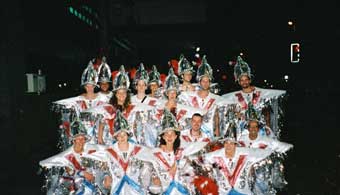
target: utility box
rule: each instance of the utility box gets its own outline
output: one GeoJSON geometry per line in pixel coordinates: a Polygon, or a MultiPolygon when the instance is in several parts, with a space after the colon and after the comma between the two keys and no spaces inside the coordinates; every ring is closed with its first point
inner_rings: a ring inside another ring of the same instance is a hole
{"type": "Polygon", "coordinates": [[[40,75],[32,73],[28,73],[26,74],[27,82],[27,93],[41,93],[46,91],[46,80],[44,75],[40,75]]]}

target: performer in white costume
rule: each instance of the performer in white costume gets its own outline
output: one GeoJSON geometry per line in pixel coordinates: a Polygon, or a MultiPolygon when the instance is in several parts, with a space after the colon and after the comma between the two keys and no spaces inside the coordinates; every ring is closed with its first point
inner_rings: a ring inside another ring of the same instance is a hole
{"type": "Polygon", "coordinates": [[[108,103],[114,93],[110,90],[111,78],[111,70],[109,66],[106,61],[106,57],[102,57],[101,65],[99,66],[98,71],[98,81],[100,89],[100,90],[98,93],[106,97],[107,99],[107,101],[108,103]]]}
{"type": "Polygon", "coordinates": [[[151,180],[150,180],[152,172],[152,164],[145,161],[145,160],[149,160],[148,157],[150,152],[148,148],[129,142],[128,138],[134,134],[128,129],[131,129],[126,119],[122,115],[118,109],[115,119],[115,131],[114,136],[116,143],[106,148],[105,151],[101,151],[91,154],[90,158],[101,161],[105,162],[109,166],[110,174],[107,174],[104,179],[104,186],[111,189],[110,194],[118,195],[122,195],[147,194],[147,188],[150,184],[151,180]]]}
{"type": "Polygon", "coordinates": [[[166,109],[164,109],[164,113],[162,119],[162,131],[159,133],[160,137],[160,142],[159,148],[153,149],[152,154],[153,158],[152,160],[156,173],[152,181],[153,185],[150,186],[149,190],[153,193],[168,195],[193,194],[193,189],[192,181],[194,177],[194,173],[187,158],[201,150],[206,144],[206,142],[197,142],[193,143],[185,148],[182,148],[180,142],[180,133],[177,122],[174,116],[166,109]]]}
{"type": "Polygon", "coordinates": [[[200,89],[198,91],[190,92],[184,92],[178,97],[181,101],[190,106],[197,108],[204,109],[206,113],[204,117],[202,128],[210,132],[210,137],[214,138],[216,135],[217,137],[220,135],[219,126],[219,121],[218,108],[216,102],[220,101],[221,97],[215,94],[211,93],[209,89],[211,82],[213,79],[213,71],[211,67],[208,63],[205,56],[203,56],[202,63],[198,68],[197,74],[196,78],[200,85],[200,89]]]}
{"type": "Polygon", "coordinates": [[[253,164],[265,158],[270,155],[271,151],[258,149],[237,147],[236,133],[229,131],[225,138],[221,140],[224,144],[224,148],[215,151],[207,154],[203,157],[206,167],[213,171],[213,176],[219,187],[219,194],[228,195],[250,195],[254,194],[252,191],[252,184],[249,183],[249,179],[253,164]]]}
{"type": "Polygon", "coordinates": [[[41,161],[39,163],[40,166],[50,171],[46,180],[47,182],[46,186],[48,187],[47,192],[48,195],[60,194],[75,194],[94,195],[99,189],[95,187],[102,184],[98,180],[100,178],[95,178],[96,170],[84,166],[82,158],[83,157],[94,152],[105,149],[98,146],[87,143],[91,138],[87,134],[85,129],[81,123],[77,121],[71,125],[71,131],[72,135],[73,145],[61,153],[41,161]],[[64,172],[60,171],[63,167],[64,172]],[[59,171],[55,171],[59,169],[59,171]]]}
{"type": "Polygon", "coordinates": [[[187,128],[185,127],[191,126],[190,125],[189,121],[194,113],[198,113],[202,115],[206,112],[202,109],[196,108],[183,104],[179,103],[177,97],[179,93],[179,81],[178,77],[174,74],[174,72],[172,68],[170,68],[167,76],[165,80],[164,92],[164,96],[167,100],[159,100],[156,104],[156,110],[157,112],[156,117],[156,121],[157,119],[160,123],[161,116],[162,118],[164,108],[168,109],[176,118],[176,119],[180,125],[180,129],[187,128]]]}
{"type": "Polygon", "coordinates": [[[141,63],[139,67],[136,72],[133,82],[133,86],[134,86],[138,94],[131,96],[131,102],[134,103],[140,103],[147,104],[153,106],[156,104],[157,100],[157,98],[153,98],[149,96],[146,95],[145,91],[146,91],[149,80],[149,77],[147,72],[145,69],[143,64],[141,63]]]}
{"type": "MultiPolygon", "coordinates": [[[[93,65],[93,60],[91,60],[88,65],[86,69],[83,71],[81,79],[81,85],[85,90],[86,92],[78,96],[64,99],[53,102],[53,107],[56,111],[60,111],[62,120],[61,129],[61,139],[59,144],[63,150],[69,147],[72,143],[70,137],[70,124],[75,120],[80,120],[80,112],[87,109],[100,105],[107,103],[107,98],[100,94],[94,92],[95,87],[98,87],[97,83],[98,81],[98,74],[93,65]]],[[[88,135],[92,137],[96,134],[96,126],[94,121],[89,119],[82,120],[84,125],[87,130],[88,135]]],[[[94,143],[92,138],[90,143],[94,143]]]]}
{"type": "Polygon", "coordinates": [[[260,120],[264,121],[265,123],[274,133],[273,137],[279,137],[280,130],[278,122],[279,118],[278,99],[282,97],[286,94],[286,90],[266,89],[261,88],[251,85],[251,81],[252,77],[251,70],[247,63],[239,56],[238,57],[237,62],[234,68],[234,73],[235,81],[237,81],[242,88],[242,89],[238,91],[232,92],[222,95],[224,103],[221,102],[220,105],[229,105],[233,104],[237,106],[235,113],[236,112],[240,112],[237,117],[241,119],[239,123],[242,129],[242,126],[247,119],[245,119],[245,111],[250,107],[254,107],[258,113],[262,113],[260,120]]]}

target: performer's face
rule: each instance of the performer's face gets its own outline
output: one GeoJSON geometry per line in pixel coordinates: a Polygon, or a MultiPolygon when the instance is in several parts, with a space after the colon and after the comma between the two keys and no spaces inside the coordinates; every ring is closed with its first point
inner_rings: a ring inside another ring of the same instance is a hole
{"type": "Polygon", "coordinates": [[[119,133],[118,134],[116,137],[116,138],[119,144],[120,143],[126,143],[128,140],[128,134],[125,132],[123,131],[119,133]]]}
{"type": "Polygon", "coordinates": [[[144,80],[139,80],[137,83],[136,88],[138,93],[145,93],[145,91],[147,88],[146,84],[145,84],[144,80]]]}
{"type": "Polygon", "coordinates": [[[153,92],[155,92],[158,88],[159,87],[157,83],[153,82],[151,83],[150,84],[150,90],[153,92]]]}
{"type": "Polygon", "coordinates": [[[84,87],[87,93],[93,93],[94,91],[95,86],[92,84],[86,84],[84,87]]]}
{"type": "Polygon", "coordinates": [[[191,122],[193,132],[194,131],[200,131],[201,126],[202,122],[202,117],[197,116],[193,116],[191,122]]]}
{"type": "Polygon", "coordinates": [[[200,85],[203,90],[208,90],[210,86],[210,80],[208,76],[203,76],[200,81],[200,85]]]}
{"type": "Polygon", "coordinates": [[[173,144],[175,141],[177,137],[177,133],[176,135],[175,131],[172,130],[170,131],[165,132],[163,136],[162,136],[166,143],[169,144],[173,144]]]}
{"type": "Polygon", "coordinates": [[[177,94],[176,90],[170,90],[167,92],[168,98],[168,100],[176,100],[177,96],[177,94]]]}
{"type": "Polygon", "coordinates": [[[250,136],[256,137],[258,133],[259,129],[258,123],[255,121],[250,121],[249,124],[248,129],[249,133],[249,137],[250,136]]]}
{"type": "Polygon", "coordinates": [[[225,141],[224,146],[226,152],[231,152],[235,150],[236,148],[236,143],[235,143],[231,141],[225,141]]]}
{"type": "Polygon", "coordinates": [[[119,89],[118,91],[117,89],[116,96],[119,103],[124,103],[126,98],[127,98],[127,90],[125,89],[119,89]]]}
{"type": "Polygon", "coordinates": [[[250,87],[251,82],[250,78],[246,75],[242,75],[239,79],[239,83],[242,88],[246,88],[250,87]]]}
{"type": "Polygon", "coordinates": [[[100,86],[101,91],[106,92],[109,90],[109,83],[107,82],[102,82],[101,81],[100,86]]]}
{"type": "Polygon", "coordinates": [[[82,152],[85,144],[86,142],[86,140],[85,136],[81,135],[79,136],[78,136],[74,139],[73,143],[74,141],[74,146],[73,146],[75,151],[78,152],[82,152]]]}
{"type": "Polygon", "coordinates": [[[192,77],[192,73],[190,72],[184,72],[183,75],[183,80],[189,82],[191,81],[192,77]]]}

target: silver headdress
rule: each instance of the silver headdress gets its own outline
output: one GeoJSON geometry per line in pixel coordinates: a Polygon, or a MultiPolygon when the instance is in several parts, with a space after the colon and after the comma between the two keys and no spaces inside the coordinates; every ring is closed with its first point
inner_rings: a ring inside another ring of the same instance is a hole
{"type": "Polygon", "coordinates": [[[218,140],[222,142],[229,141],[236,143],[240,143],[237,140],[237,125],[235,121],[233,120],[232,120],[229,125],[228,128],[225,133],[224,137],[220,140],[218,140]]]}
{"type": "Polygon", "coordinates": [[[113,81],[113,91],[119,90],[120,89],[124,89],[128,90],[130,85],[130,82],[129,77],[127,72],[125,72],[125,70],[124,65],[121,65],[119,71],[116,75],[113,81]]]}
{"type": "Polygon", "coordinates": [[[208,76],[211,82],[213,79],[213,71],[211,67],[208,63],[206,57],[206,55],[204,55],[202,59],[202,63],[201,64],[198,68],[196,78],[197,82],[199,82],[203,76],[208,76]]]}
{"type": "Polygon", "coordinates": [[[98,73],[99,77],[98,82],[111,82],[111,70],[109,66],[106,61],[106,57],[103,57],[102,60],[102,62],[98,69],[98,73]]]}
{"type": "Polygon", "coordinates": [[[168,74],[165,80],[165,93],[170,90],[176,90],[178,93],[179,89],[179,81],[178,77],[174,74],[174,71],[172,67],[170,67],[168,74]]]}
{"type": "Polygon", "coordinates": [[[129,135],[127,136],[132,136],[132,132],[130,130],[128,122],[125,118],[120,110],[117,110],[116,113],[114,124],[114,129],[115,131],[113,136],[115,136],[121,132],[125,132],[129,135]]]}
{"type": "Polygon", "coordinates": [[[144,67],[143,63],[140,63],[140,65],[135,74],[134,80],[133,83],[134,85],[138,85],[137,84],[139,80],[143,80],[145,83],[147,85],[149,81],[149,76],[147,72],[144,67]]]}
{"type": "Polygon", "coordinates": [[[93,65],[93,60],[90,60],[90,61],[86,69],[83,71],[81,79],[81,86],[83,86],[87,84],[91,84],[97,86],[99,85],[97,85],[98,79],[98,74],[93,65]]]}
{"type": "Polygon", "coordinates": [[[149,80],[148,84],[155,82],[158,83],[159,87],[161,85],[160,74],[157,69],[155,65],[154,66],[153,64],[152,69],[149,74],[149,80]]]}
{"type": "Polygon", "coordinates": [[[238,81],[241,76],[244,75],[249,76],[247,77],[252,78],[253,75],[251,74],[251,70],[247,62],[246,62],[239,56],[238,55],[237,61],[234,67],[234,77],[235,81],[238,81]]]}
{"type": "Polygon", "coordinates": [[[196,72],[193,69],[193,67],[189,61],[185,58],[183,54],[181,54],[180,57],[178,64],[178,71],[179,75],[181,75],[185,73],[186,72],[192,72],[190,73],[196,72]]]}
{"type": "Polygon", "coordinates": [[[70,127],[71,139],[73,140],[77,137],[83,135],[81,136],[85,136],[85,140],[87,141],[91,140],[91,138],[87,133],[87,131],[85,127],[79,119],[75,119],[70,125],[70,127]]]}
{"type": "Polygon", "coordinates": [[[166,132],[169,131],[173,130],[174,131],[179,131],[178,123],[177,122],[176,118],[168,109],[164,108],[163,113],[163,115],[161,121],[161,125],[162,129],[159,133],[159,135],[161,135],[166,132]]]}

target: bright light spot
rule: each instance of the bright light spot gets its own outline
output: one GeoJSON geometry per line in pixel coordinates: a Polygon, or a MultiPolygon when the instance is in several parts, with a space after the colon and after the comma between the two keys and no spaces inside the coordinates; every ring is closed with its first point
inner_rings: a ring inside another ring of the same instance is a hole
{"type": "Polygon", "coordinates": [[[292,21],[288,21],[288,25],[291,26],[293,25],[293,22],[292,21]]]}
{"type": "Polygon", "coordinates": [[[196,50],[196,52],[199,52],[200,51],[200,47],[197,47],[196,50]]]}
{"type": "Polygon", "coordinates": [[[196,58],[199,58],[200,56],[197,52],[195,55],[196,58]]]}
{"type": "Polygon", "coordinates": [[[67,84],[65,83],[62,85],[67,86],[67,84]]]}
{"type": "Polygon", "coordinates": [[[265,84],[267,81],[268,80],[264,80],[265,84]]]}
{"type": "Polygon", "coordinates": [[[288,80],[289,78],[288,74],[287,76],[286,74],[284,77],[285,80],[288,80]]]}
{"type": "Polygon", "coordinates": [[[221,70],[217,69],[217,73],[218,72],[221,70]]]}
{"type": "Polygon", "coordinates": [[[269,86],[272,88],[275,86],[271,85],[269,86]]]}
{"type": "Polygon", "coordinates": [[[243,54],[244,53],[240,52],[240,56],[243,56],[243,54]]]}
{"type": "Polygon", "coordinates": [[[60,89],[62,86],[62,84],[57,85],[59,86],[60,89]]]}

